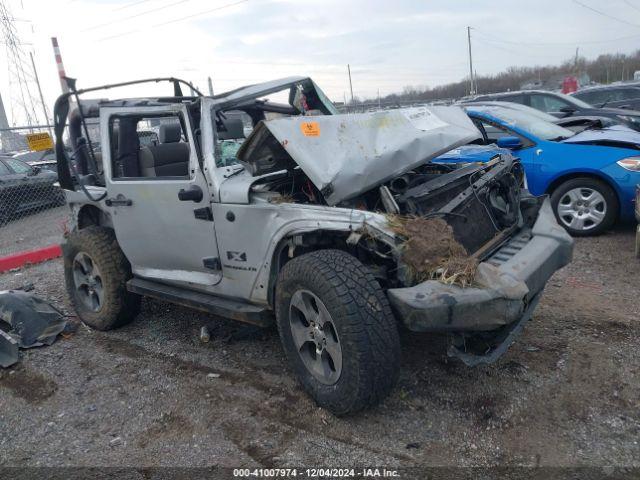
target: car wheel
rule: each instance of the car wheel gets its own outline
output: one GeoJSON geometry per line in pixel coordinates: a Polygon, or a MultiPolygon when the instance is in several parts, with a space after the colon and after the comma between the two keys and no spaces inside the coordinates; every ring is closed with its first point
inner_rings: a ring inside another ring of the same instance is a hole
{"type": "Polygon", "coordinates": [[[336,415],[345,415],[373,405],[385,398],[392,389],[398,377],[400,350],[398,330],[386,296],[368,269],[353,256],[338,250],[321,250],[295,258],[286,264],[280,273],[276,289],[276,317],[281,341],[290,365],[304,388],[318,404],[336,415]]]}
{"type": "Polygon", "coordinates": [[[108,330],[125,325],[134,319],[140,309],[140,297],[127,291],[126,283],[132,276],[129,263],[117,244],[113,230],[106,228],[92,226],[69,234],[63,247],[65,281],[68,294],[79,317],[84,323],[97,330],[108,330]]]}
{"type": "Polygon", "coordinates": [[[552,205],[558,222],[573,236],[581,236],[598,235],[609,229],[614,223],[618,213],[619,205],[616,193],[604,182],[593,178],[581,177],[564,182],[553,191],[551,198],[552,205]]]}

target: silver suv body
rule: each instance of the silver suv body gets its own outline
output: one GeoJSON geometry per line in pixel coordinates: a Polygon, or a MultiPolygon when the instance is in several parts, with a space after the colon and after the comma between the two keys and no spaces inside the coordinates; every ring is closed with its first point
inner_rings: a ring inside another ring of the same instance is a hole
{"type": "Polygon", "coordinates": [[[59,177],[73,216],[73,230],[64,247],[67,286],[80,317],[90,325],[104,330],[126,323],[137,313],[141,294],[264,326],[276,321],[290,364],[306,390],[323,406],[340,415],[377,403],[391,388],[397,376],[399,349],[396,321],[415,331],[444,331],[452,333],[451,353],[471,365],[493,361],[507,349],[532,313],[548,278],[571,259],[572,240],[556,223],[547,200],[531,197],[522,186],[520,164],[506,152],[497,152],[487,164],[465,163],[457,170],[430,162],[437,155],[478,139],[479,133],[458,107],[420,108],[342,116],[309,78],[296,77],[247,87],[213,97],[182,95],[176,79],[173,97],[92,101],[73,104],[63,95],[56,104],[58,143],[68,116],[73,155],[58,150],[59,177]],[[415,280],[402,258],[406,240],[390,224],[390,218],[407,216],[445,219],[454,235],[478,265],[472,286],[461,286],[436,278],[415,280]],[[92,142],[85,125],[90,117],[99,122],[99,138],[92,142]],[[140,142],[136,132],[157,132],[158,142],[140,142]],[[477,335],[483,343],[480,354],[467,347],[477,335]],[[284,93],[284,102],[268,100],[284,93]],[[90,148],[99,141],[101,151],[90,148]]]}

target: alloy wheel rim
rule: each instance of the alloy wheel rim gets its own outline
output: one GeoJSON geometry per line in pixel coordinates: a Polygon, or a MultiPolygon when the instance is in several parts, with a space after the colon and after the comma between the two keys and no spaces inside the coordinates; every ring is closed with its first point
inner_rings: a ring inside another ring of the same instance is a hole
{"type": "Polygon", "coordinates": [[[74,284],[78,297],[85,307],[94,312],[98,312],[102,308],[103,302],[103,284],[100,270],[91,257],[86,252],[80,252],[74,257],[72,268],[74,284]]]}
{"type": "Polygon", "coordinates": [[[564,226],[580,231],[586,231],[594,229],[603,222],[607,213],[607,202],[602,194],[596,190],[591,188],[582,187],[572,189],[566,192],[559,201],[557,209],[559,218],[564,226]]]}
{"type": "Polygon", "coordinates": [[[289,313],[289,320],[293,341],[298,354],[309,372],[320,382],[326,385],[334,385],[340,377],[342,366],[342,348],[333,319],[324,304],[317,295],[307,290],[297,290],[291,298],[289,313]]]}

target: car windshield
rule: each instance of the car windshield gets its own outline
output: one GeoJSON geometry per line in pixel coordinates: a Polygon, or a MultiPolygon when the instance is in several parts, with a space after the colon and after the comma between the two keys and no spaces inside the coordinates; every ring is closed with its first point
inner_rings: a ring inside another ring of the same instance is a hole
{"type": "Polygon", "coordinates": [[[542,119],[538,116],[529,114],[519,110],[495,106],[487,106],[483,107],[468,107],[467,110],[472,111],[477,111],[488,114],[499,119],[509,126],[516,127],[537,137],[543,140],[560,140],[568,138],[576,134],[573,131],[542,119]]]}
{"type": "Polygon", "coordinates": [[[569,103],[572,104],[577,107],[583,109],[590,109],[595,108],[590,104],[574,96],[572,96],[560,93],[558,93],[554,94],[560,97],[569,103]]]}

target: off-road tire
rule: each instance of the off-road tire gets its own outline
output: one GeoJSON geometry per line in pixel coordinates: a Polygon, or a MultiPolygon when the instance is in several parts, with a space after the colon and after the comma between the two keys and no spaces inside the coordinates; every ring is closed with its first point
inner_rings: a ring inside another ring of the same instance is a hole
{"type": "Polygon", "coordinates": [[[572,236],[592,236],[599,235],[610,229],[617,219],[619,210],[619,202],[615,191],[607,184],[603,181],[589,177],[578,177],[567,181],[559,185],[551,194],[551,202],[554,213],[559,224],[565,228],[572,236]],[[588,230],[580,230],[572,228],[564,224],[560,218],[558,210],[559,204],[564,195],[572,190],[581,188],[594,190],[600,193],[606,202],[607,208],[604,219],[599,224],[588,230]]]}
{"type": "Polygon", "coordinates": [[[319,250],[295,258],[287,263],[280,272],[276,287],[276,318],[281,341],[290,365],[305,390],[312,396],[319,406],[324,407],[336,415],[346,415],[377,404],[389,394],[396,382],[399,372],[400,344],[397,326],[386,296],[372,274],[358,259],[340,250],[319,250]],[[290,325],[290,306],[292,297],[297,290],[310,291],[320,299],[330,314],[340,340],[342,351],[342,369],[339,377],[333,385],[327,385],[319,381],[309,372],[295,346],[290,325]]]}
{"type": "Polygon", "coordinates": [[[95,329],[104,331],[123,326],[133,320],[139,312],[141,300],[140,296],[127,291],[126,282],[132,277],[130,264],[119,247],[113,229],[102,227],[92,226],[77,231],[71,232],[63,245],[65,280],[67,291],[73,305],[80,319],[89,326],[95,329]],[[95,312],[86,307],[81,299],[75,286],[72,267],[76,255],[81,252],[85,252],[99,268],[102,283],[103,301],[99,311],[95,312]]]}

